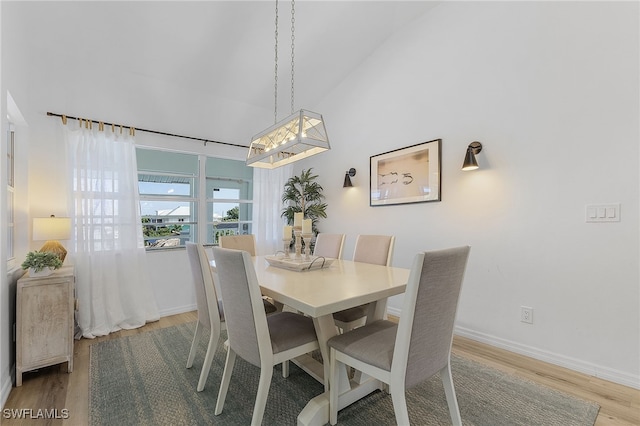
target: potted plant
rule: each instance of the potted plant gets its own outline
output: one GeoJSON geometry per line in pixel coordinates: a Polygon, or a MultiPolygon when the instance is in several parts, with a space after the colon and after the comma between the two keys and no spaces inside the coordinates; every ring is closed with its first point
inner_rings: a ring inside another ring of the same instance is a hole
{"type": "Polygon", "coordinates": [[[50,275],[54,270],[60,268],[63,263],[60,259],[57,254],[50,252],[44,252],[34,251],[27,254],[26,258],[22,264],[22,269],[29,270],[29,275],[32,277],[41,277],[50,275]]]}
{"type": "Polygon", "coordinates": [[[322,186],[315,181],[318,175],[312,175],[312,168],[302,171],[300,175],[291,177],[284,186],[284,192],[282,196],[282,202],[286,205],[282,212],[281,216],[287,219],[287,224],[292,225],[294,220],[294,214],[298,212],[302,212],[305,218],[312,220],[312,231],[317,234],[317,221],[321,218],[327,218],[326,212],[327,204],[323,202],[324,198],[322,186]]]}

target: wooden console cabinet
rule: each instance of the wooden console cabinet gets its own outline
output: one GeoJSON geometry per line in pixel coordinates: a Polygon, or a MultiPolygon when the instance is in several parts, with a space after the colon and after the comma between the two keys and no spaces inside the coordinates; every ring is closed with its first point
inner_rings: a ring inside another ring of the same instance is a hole
{"type": "Polygon", "coordinates": [[[22,386],[22,373],[47,366],[66,362],[69,374],[73,369],[74,317],[74,266],[63,266],[47,277],[31,277],[27,274],[18,280],[16,299],[16,386],[22,386]]]}

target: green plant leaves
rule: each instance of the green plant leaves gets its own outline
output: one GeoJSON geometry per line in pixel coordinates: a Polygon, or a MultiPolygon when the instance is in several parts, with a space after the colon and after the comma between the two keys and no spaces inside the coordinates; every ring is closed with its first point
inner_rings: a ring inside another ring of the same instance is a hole
{"type": "Polygon", "coordinates": [[[312,168],[302,171],[300,175],[291,177],[284,186],[284,191],[282,197],[282,201],[286,206],[282,212],[281,217],[285,217],[289,225],[293,224],[294,214],[298,212],[303,212],[305,218],[311,219],[314,233],[317,233],[317,226],[318,219],[327,217],[326,212],[327,204],[323,202],[324,198],[322,186],[314,180],[319,176],[312,173],[312,168]]]}
{"type": "Polygon", "coordinates": [[[29,252],[21,266],[25,270],[31,268],[36,272],[38,272],[42,270],[46,267],[57,269],[61,267],[63,262],[60,259],[56,253],[50,252],[41,252],[36,251],[32,252],[29,252]]]}

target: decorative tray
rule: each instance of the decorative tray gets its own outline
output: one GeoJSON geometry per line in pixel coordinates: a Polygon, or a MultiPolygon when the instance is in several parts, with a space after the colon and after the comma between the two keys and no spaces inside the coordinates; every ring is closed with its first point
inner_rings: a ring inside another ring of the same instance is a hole
{"type": "Polygon", "coordinates": [[[311,256],[309,261],[303,258],[297,260],[292,257],[286,258],[283,256],[266,255],[265,258],[270,265],[276,267],[301,272],[307,270],[311,270],[325,268],[329,267],[335,259],[333,258],[327,258],[320,256],[311,256]]]}

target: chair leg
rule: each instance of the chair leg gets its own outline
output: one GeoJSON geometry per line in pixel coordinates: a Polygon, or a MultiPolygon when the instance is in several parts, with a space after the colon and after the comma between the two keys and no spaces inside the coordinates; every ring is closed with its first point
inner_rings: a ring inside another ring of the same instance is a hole
{"type": "Polygon", "coordinates": [[[219,415],[223,410],[224,405],[232,373],[236,358],[236,353],[230,348],[228,348],[224,371],[220,386],[219,392],[215,409],[214,414],[219,415]]]}
{"type": "Polygon", "coordinates": [[[390,384],[391,397],[396,419],[396,423],[399,425],[410,425],[406,402],[405,389],[397,386],[395,387],[390,384]]]}
{"type": "Polygon", "coordinates": [[[273,373],[273,367],[267,368],[263,366],[260,372],[260,376],[258,388],[251,424],[253,426],[259,426],[261,425],[265,410],[270,386],[273,373]]]}
{"type": "Polygon", "coordinates": [[[454,426],[458,426],[462,425],[461,417],[458,405],[453,382],[452,377],[450,366],[450,360],[445,367],[440,370],[440,375],[444,388],[450,414],[452,422],[454,426]]]}
{"type": "Polygon", "coordinates": [[[196,351],[197,343],[202,333],[202,327],[201,327],[199,322],[196,322],[196,326],[192,343],[188,357],[186,368],[190,368],[192,367],[195,356],[196,351]]]}
{"type": "Polygon", "coordinates": [[[287,360],[282,363],[282,375],[285,379],[286,378],[289,376],[289,361],[287,360]]]}
{"type": "Polygon", "coordinates": [[[219,342],[220,330],[211,330],[210,333],[209,341],[204,361],[203,366],[199,379],[197,387],[197,391],[200,392],[203,390],[208,377],[212,361],[216,352],[219,342]]]}
{"type": "MultiPolygon", "coordinates": [[[[338,361],[336,361],[336,352],[334,348],[330,348],[329,385],[329,398],[330,420],[330,425],[336,425],[337,423],[338,402],[339,386],[338,384],[339,380],[339,369],[337,365],[338,361]]],[[[326,387],[326,381],[325,379],[325,389],[326,387]]]]}

